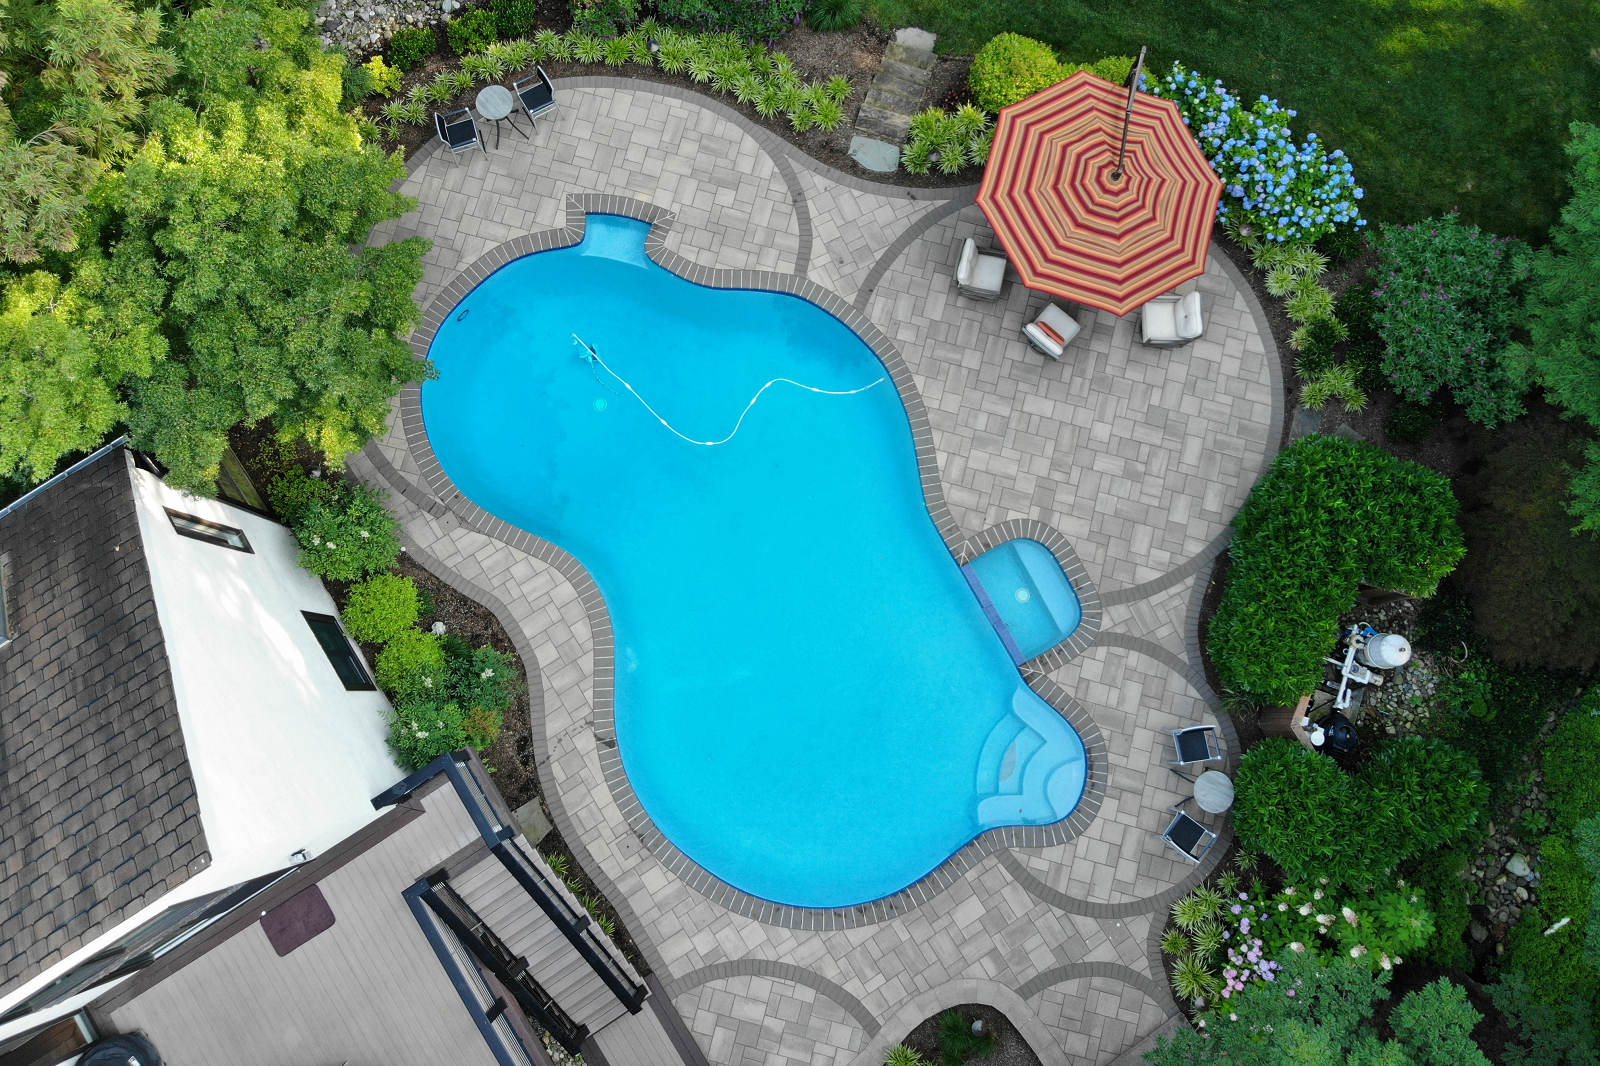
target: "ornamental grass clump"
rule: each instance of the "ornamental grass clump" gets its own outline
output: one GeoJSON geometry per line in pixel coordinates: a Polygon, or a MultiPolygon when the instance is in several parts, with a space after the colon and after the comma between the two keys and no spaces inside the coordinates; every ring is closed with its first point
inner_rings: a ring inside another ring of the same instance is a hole
{"type": "Polygon", "coordinates": [[[936,164],[942,173],[954,174],[970,165],[982,165],[988,159],[994,136],[994,125],[983,111],[971,105],[965,105],[950,115],[940,108],[930,108],[913,117],[910,130],[910,140],[902,155],[902,166],[912,174],[927,174],[936,164]]]}
{"type": "Polygon", "coordinates": [[[1329,152],[1313,132],[1300,144],[1294,142],[1288,121],[1297,114],[1264,95],[1248,105],[1217,81],[1207,83],[1201,75],[1175,62],[1168,74],[1149,79],[1147,92],[1175,101],[1225,188],[1218,207],[1219,220],[1250,223],[1265,241],[1310,243],[1344,225],[1363,226],[1358,204],[1365,192],[1354,183],[1353,168],[1340,149],[1329,152]]]}
{"type": "Polygon", "coordinates": [[[1464,224],[1455,213],[1409,226],[1382,225],[1376,245],[1379,255],[1375,321],[1385,346],[1382,361],[1383,371],[1403,399],[1425,405],[1437,391],[1447,388],[1472,421],[1491,429],[1522,414],[1523,376],[1509,372],[1500,358],[1522,321],[1520,241],[1496,237],[1464,224]]]}
{"type": "Polygon", "coordinates": [[[1233,562],[1223,598],[1209,626],[1208,650],[1226,689],[1289,706],[1321,682],[1324,657],[1332,653],[1339,637],[1337,618],[1352,608],[1361,582],[1426,598],[1466,551],[1456,519],[1458,505],[1446,478],[1417,464],[1401,460],[1369,444],[1340,437],[1312,435],[1283,450],[1254,489],[1236,518],[1229,552],[1233,562]]]}

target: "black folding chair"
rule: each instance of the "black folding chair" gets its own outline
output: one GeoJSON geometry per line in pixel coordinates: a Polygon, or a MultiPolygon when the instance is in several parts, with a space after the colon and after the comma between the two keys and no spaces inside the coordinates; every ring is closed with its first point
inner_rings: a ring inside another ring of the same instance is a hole
{"type": "Polygon", "coordinates": [[[1179,730],[1167,730],[1174,737],[1176,759],[1168,763],[1169,767],[1180,768],[1203,763],[1223,760],[1223,756],[1215,741],[1216,727],[1207,725],[1189,727],[1179,730]]]}
{"type": "Polygon", "coordinates": [[[1199,864],[1219,836],[1182,811],[1179,807],[1170,807],[1177,814],[1160,838],[1190,861],[1199,864]]]}
{"type": "Polygon", "coordinates": [[[560,110],[555,97],[553,84],[541,66],[535,66],[535,75],[518,80],[512,84],[512,90],[521,105],[520,109],[528,117],[536,132],[536,121],[539,116],[560,110]]]}
{"type": "Polygon", "coordinates": [[[475,121],[468,107],[447,114],[433,113],[439,138],[455,156],[476,147],[481,148],[487,155],[487,147],[482,144],[475,121]]]}

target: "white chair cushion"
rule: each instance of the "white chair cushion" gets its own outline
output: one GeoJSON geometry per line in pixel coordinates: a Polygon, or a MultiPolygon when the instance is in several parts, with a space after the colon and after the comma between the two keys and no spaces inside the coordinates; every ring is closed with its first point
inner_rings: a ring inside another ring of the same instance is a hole
{"type": "Polygon", "coordinates": [[[1184,295],[1178,302],[1176,312],[1176,326],[1177,336],[1186,341],[1199,338],[1204,332],[1201,310],[1201,300],[1200,293],[1196,291],[1184,295]]]}
{"type": "Polygon", "coordinates": [[[1141,311],[1141,333],[1144,343],[1169,342],[1179,339],[1177,316],[1177,300],[1167,297],[1158,297],[1144,304],[1141,311]]]}
{"type": "Polygon", "coordinates": [[[1036,348],[1053,359],[1059,359],[1064,351],[1064,347],[1056,344],[1037,324],[1029,323],[1023,329],[1025,335],[1036,348]]]}
{"type": "Polygon", "coordinates": [[[1007,263],[1004,259],[980,254],[976,256],[966,285],[976,290],[997,294],[1001,291],[1007,263]]]}
{"type": "Polygon", "coordinates": [[[957,285],[969,285],[969,278],[974,259],[977,257],[975,241],[971,238],[967,238],[964,243],[962,252],[957,266],[956,275],[957,285]]]}
{"type": "Polygon", "coordinates": [[[1069,345],[1080,331],[1081,326],[1065,311],[1053,303],[1047,304],[1039,316],[1038,321],[1048,325],[1063,338],[1064,344],[1069,345]]]}

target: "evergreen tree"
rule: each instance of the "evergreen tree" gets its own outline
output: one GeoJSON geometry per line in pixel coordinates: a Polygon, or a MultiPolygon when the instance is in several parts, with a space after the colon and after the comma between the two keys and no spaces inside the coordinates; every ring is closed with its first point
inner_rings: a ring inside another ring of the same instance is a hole
{"type": "MultiPolygon", "coordinates": [[[[1545,387],[1551,400],[1600,428],[1600,126],[1575,122],[1569,127],[1573,137],[1566,150],[1575,162],[1571,176],[1573,195],[1551,233],[1551,245],[1523,256],[1532,282],[1527,306],[1529,343],[1512,347],[1506,354],[1545,387]]],[[[1574,498],[1569,508],[1580,520],[1577,528],[1600,533],[1600,443],[1587,447],[1588,465],[1572,480],[1574,498]]]]}

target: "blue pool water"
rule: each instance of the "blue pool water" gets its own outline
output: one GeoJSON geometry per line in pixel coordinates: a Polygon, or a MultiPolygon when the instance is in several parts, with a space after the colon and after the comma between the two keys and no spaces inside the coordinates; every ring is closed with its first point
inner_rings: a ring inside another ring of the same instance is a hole
{"type": "Polygon", "coordinates": [[[883,897],[915,882],[988,826],[1055,822],[1070,813],[1084,790],[1085,749],[1070,725],[1023,682],[926,512],[907,415],[882,364],[846,326],[810,303],[787,295],[696,287],[644,257],[645,223],[591,214],[582,245],[521,258],[495,272],[449,314],[430,351],[441,375],[422,389],[427,433],[454,483],[483,508],[574,553],[601,587],[615,631],[617,743],[630,783],[657,826],[685,853],[728,883],[762,898],[799,906],[845,906],[883,897]],[[780,382],[765,390],[729,443],[707,448],[681,439],[723,439],[754,396],[775,377],[849,395],[825,395],[780,382]],[[614,374],[581,358],[573,333],[589,343],[614,374]]]}
{"type": "Polygon", "coordinates": [[[1004,543],[977,556],[968,565],[981,584],[1020,652],[1019,662],[1036,657],[1065,640],[1081,623],[1082,611],[1079,599],[1053,553],[1043,543],[1020,537],[1004,543]]]}

